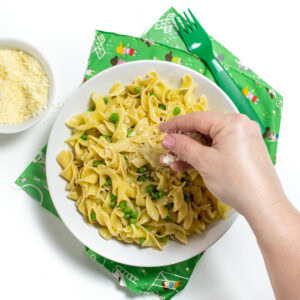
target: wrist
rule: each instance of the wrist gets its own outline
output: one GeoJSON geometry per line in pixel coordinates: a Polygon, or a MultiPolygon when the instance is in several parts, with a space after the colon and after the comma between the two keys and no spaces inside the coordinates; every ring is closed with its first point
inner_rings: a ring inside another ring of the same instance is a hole
{"type": "Polygon", "coordinates": [[[287,198],[284,192],[274,195],[274,193],[270,194],[268,199],[273,199],[270,201],[265,201],[264,203],[250,209],[241,213],[246,219],[254,231],[258,227],[259,227],[268,221],[272,220],[272,222],[276,222],[277,219],[281,224],[282,214],[289,214],[290,210],[295,210],[287,198]]]}

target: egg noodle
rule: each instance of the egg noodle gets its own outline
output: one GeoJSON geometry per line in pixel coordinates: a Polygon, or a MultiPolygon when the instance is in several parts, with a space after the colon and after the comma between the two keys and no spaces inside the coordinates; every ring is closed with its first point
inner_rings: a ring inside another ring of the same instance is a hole
{"type": "Polygon", "coordinates": [[[138,77],[134,83],[124,87],[119,83],[114,84],[105,98],[92,92],[91,97],[92,109],[70,118],[66,123],[74,132],[66,141],[72,150],[64,150],[56,157],[62,168],[61,176],[68,181],[69,198],[76,201],[77,207],[86,222],[97,227],[101,236],[106,239],[116,238],[127,243],[136,243],[144,247],[151,247],[162,250],[169,239],[177,240],[185,244],[189,235],[203,232],[207,225],[215,222],[227,214],[229,207],[217,200],[207,189],[199,173],[194,170],[186,172],[176,172],[160,164],[160,155],[167,153],[160,145],[164,136],[158,129],[158,124],[177,115],[206,110],[206,100],[204,96],[197,98],[194,94],[195,84],[190,75],[184,75],[180,89],[170,89],[160,81],[157,72],[151,71],[145,79],[138,77]]]}

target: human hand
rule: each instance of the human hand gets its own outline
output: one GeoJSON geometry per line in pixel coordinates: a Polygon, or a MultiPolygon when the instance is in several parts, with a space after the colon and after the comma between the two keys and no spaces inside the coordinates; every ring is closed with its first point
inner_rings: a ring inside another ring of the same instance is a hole
{"type": "Polygon", "coordinates": [[[183,171],[193,168],[197,169],[201,174],[208,189],[221,201],[231,206],[244,215],[254,213],[267,207],[273,204],[281,198],[284,194],[279,180],[270,158],[262,137],[259,126],[256,122],[252,121],[246,116],[242,114],[226,114],[214,112],[195,112],[190,114],[176,117],[160,125],[160,130],[165,133],[172,132],[180,132],[184,133],[197,131],[212,138],[212,147],[204,146],[187,135],[176,133],[167,134],[164,138],[162,144],[164,148],[171,151],[177,155],[181,161],[171,163],[170,166],[174,171],[183,171]]]}

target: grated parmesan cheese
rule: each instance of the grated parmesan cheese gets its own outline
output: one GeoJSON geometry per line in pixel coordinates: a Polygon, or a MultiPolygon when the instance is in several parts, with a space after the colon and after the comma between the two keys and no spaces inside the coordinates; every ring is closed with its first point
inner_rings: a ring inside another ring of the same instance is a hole
{"type": "MultiPolygon", "coordinates": [[[[204,138],[203,134],[202,134],[198,132],[188,132],[184,133],[180,131],[175,131],[177,132],[166,132],[169,134],[174,133],[187,135],[188,136],[200,143],[204,145],[206,144],[205,138],[204,138]]],[[[176,162],[181,160],[174,154],[170,152],[168,152],[162,159],[162,163],[167,166],[170,166],[171,163],[176,162]]]]}
{"type": "Polygon", "coordinates": [[[180,160],[179,159],[176,155],[175,155],[169,152],[169,153],[166,154],[162,159],[162,163],[168,166],[172,163],[180,160]]]}
{"type": "Polygon", "coordinates": [[[41,112],[46,107],[48,100],[49,80],[41,64],[32,56],[20,50],[0,49],[0,124],[12,124],[21,123],[33,117],[41,112]]]}

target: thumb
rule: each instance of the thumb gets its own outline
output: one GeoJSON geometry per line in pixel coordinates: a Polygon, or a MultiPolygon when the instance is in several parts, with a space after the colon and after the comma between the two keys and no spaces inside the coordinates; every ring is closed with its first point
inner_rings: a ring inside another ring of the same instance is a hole
{"type": "Polygon", "coordinates": [[[179,159],[184,161],[190,164],[196,169],[201,170],[208,164],[212,157],[213,153],[215,149],[201,144],[195,140],[188,136],[183,134],[170,134],[165,136],[162,142],[162,146],[166,149],[171,151],[177,155],[179,159]]]}

